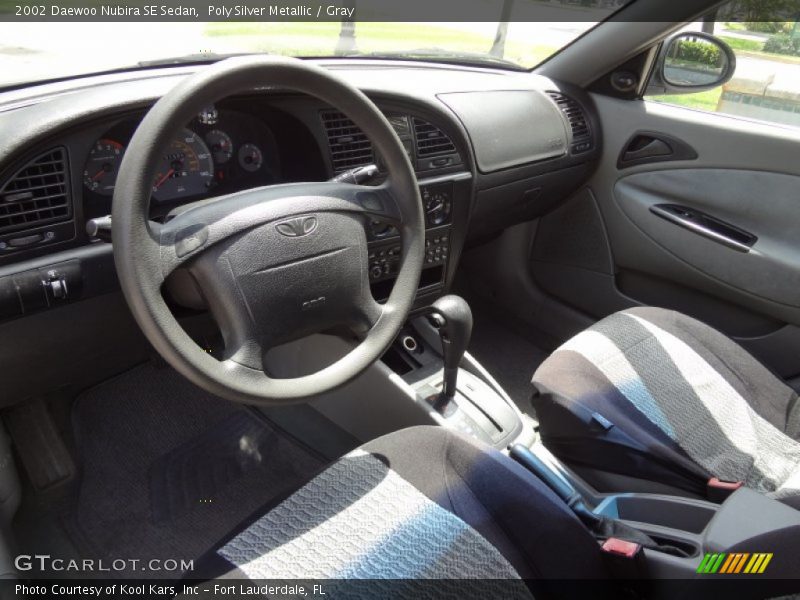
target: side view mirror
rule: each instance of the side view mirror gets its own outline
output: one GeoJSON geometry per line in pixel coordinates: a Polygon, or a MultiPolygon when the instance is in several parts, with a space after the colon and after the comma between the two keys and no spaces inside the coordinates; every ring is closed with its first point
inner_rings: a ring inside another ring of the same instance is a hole
{"type": "Polygon", "coordinates": [[[662,45],[646,94],[653,95],[684,93],[692,93],[709,90],[724,84],[732,78],[736,65],[735,53],[726,43],[710,34],[698,32],[682,32],[668,38],[662,45]]]}

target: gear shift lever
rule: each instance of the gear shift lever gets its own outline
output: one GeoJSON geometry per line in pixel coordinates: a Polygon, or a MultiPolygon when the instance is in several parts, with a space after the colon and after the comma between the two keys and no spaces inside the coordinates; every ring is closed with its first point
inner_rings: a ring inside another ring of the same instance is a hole
{"type": "Polygon", "coordinates": [[[438,328],[442,344],[444,365],[444,374],[441,401],[447,403],[455,396],[456,390],[459,365],[469,343],[473,323],[472,314],[469,306],[463,298],[455,295],[448,295],[440,298],[433,303],[431,307],[433,318],[438,328]]]}

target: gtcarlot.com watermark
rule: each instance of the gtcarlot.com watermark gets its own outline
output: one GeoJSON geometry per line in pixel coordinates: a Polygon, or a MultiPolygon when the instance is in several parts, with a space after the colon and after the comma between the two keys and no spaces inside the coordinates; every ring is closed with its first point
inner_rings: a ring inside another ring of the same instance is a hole
{"type": "Polygon", "coordinates": [[[144,572],[181,572],[194,571],[194,560],[172,559],[154,559],[120,558],[107,560],[103,559],[68,559],[55,557],[45,554],[36,554],[34,555],[18,555],[14,561],[16,569],[21,572],[29,572],[33,571],[55,573],[104,573],[139,571],[144,572]]]}

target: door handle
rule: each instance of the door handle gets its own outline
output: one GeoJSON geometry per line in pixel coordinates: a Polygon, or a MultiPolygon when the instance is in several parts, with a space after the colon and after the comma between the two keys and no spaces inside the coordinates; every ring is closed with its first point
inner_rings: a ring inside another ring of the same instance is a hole
{"type": "Polygon", "coordinates": [[[660,132],[638,131],[625,144],[617,162],[617,168],[621,169],[637,165],[667,161],[686,160],[695,160],[698,156],[696,151],[684,141],[669,135],[660,132]]]}
{"type": "Polygon", "coordinates": [[[642,159],[663,156],[668,156],[672,154],[672,150],[668,144],[662,140],[654,138],[646,138],[642,137],[639,144],[630,147],[624,153],[621,160],[625,163],[642,159]]]}
{"type": "Polygon", "coordinates": [[[689,207],[672,204],[656,204],[649,207],[650,212],[659,217],[704,237],[738,251],[747,253],[756,242],[758,238],[753,234],[731,224],[689,207]]]}

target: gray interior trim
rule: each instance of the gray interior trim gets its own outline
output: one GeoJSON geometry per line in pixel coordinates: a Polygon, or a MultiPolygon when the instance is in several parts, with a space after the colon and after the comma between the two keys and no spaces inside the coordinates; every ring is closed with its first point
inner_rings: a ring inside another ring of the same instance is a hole
{"type": "Polygon", "coordinates": [[[497,238],[486,244],[472,249],[463,255],[462,268],[472,284],[472,288],[487,301],[528,323],[549,337],[549,348],[591,326],[595,319],[555,298],[540,287],[532,278],[527,260],[521,260],[520,257],[529,257],[539,221],[531,221],[507,229],[497,238]]]}
{"type": "MultiPolygon", "coordinates": [[[[414,387],[380,361],[376,361],[362,374],[344,386],[315,397],[311,406],[361,442],[366,442],[391,432],[417,425],[447,425],[446,420],[429,405],[419,398],[414,387]]],[[[353,343],[342,338],[328,335],[315,335],[273,348],[268,354],[265,361],[272,375],[283,377],[298,376],[331,364],[352,349],[353,343]]],[[[461,367],[480,379],[493,390],[517,424],[509,429],[509,437],[501,446],[507,445],[513,438],[531,443],[536,437],[528,420],[524,419],[514,403],[497,383],[469,353],[465,353],[461,367]]],[[[438,334],[434,342],[439,345],[438,334]]]]}
{"type": "Polygon", "coordinates": [[[708,169],[678,169],[629,175],[617,180],[613,195],[621,209],[634,224],[657,244],[687,264],[716,279],[721,283],[772,302],[800,308],[800,298],[797,293],[800,283],[800,250],[796,247],[796,220],[786,218],[800,213],[800,203],[795,196],[800,184],[800,177],[754,170],[708,169]],[[753,234],[758,240],[747,252],[710,240],[694,231],[666,223],[652,212],[658,205],[669,202],[700,211],[753,234]]]}
{"type": "MultiPolygon", "coordinates": [[[[783,182],[795,182],[793,175],[800,175],[796,155],[800,142],[800,130],[651,102],[617,100],[599,95],[593,95],[601,120],[619,125],[603,129],[605,151],[597,171],[589,182],[600,208],[617,269],[657,274],[660,278],[727,301],[782,322],[800,323],[800,313],[794,301],[774,275],[767,284],[764,273],[756,277],[758,288],[749,291],[736,285],[737,275],[729,270],[744,259],[766,265],[766,257],[735,252],[679,228],[648,213],[645,220],[660,231],[647,233],[633,222],[613,192],[626,181],[656,180],[669,188],[663,194],[687,196],[689,205],[696,201],[706,211],[740,226],[755,229],[767,238],[765,248],[788,268],[794,251],[775,247],[791,243],[792,235],[784,239],[796,213],[793,193],[783,182]],[[632,134],[641,129],[666,132],[689,143],[697,152],[698,160],[635,166],[619,171],[615,160],[632,134]],[[705,182],[707,177],[722,173],[736,178],[742,190],[726,187],[721,191],[719,178],[705,182]],[[696,253],[689,262],[676,255],[684,242],[696,253]],[[663,236],[675,253],[654,242],[652,235],[663,236]],[[754,187],[745,181],[749,173],[762,187],[754,187]],[[701,267],[706,261],[713,261],[714,266],[701,267]],[[710,267],[717,277],[707,275],[710,267]],[[746,171],[739,176],[734,171],[746,171]]],[[[658,190],[648,186],[648,195],[654,199],[658,190]]],[[[637,191],[635,197],[642,200],[646,193],[637,191]]]]}
{"type": "MultiPolygon", "coordinates": [[[[400,429],[417,425],[440,424],[429,411],[417,404],[413,390],[381,361],[376,361],[358,377],[341,387],[316,396],[311,406],[361,442],[365,442],[400,429]]],[[[271,349],[265,358],[265,364],[274,377],[296,377],[331,364],[353,348],[353,342],[335,336],[325,335],[314,335],[271,349]]]]}
{"type": "Polygon", "coordinates": [[[566,125],[559,109],[545,94],[539,91],[487,91],[481,92],[440,94],[439,98],[453,110],[463,123],[472,141],[478,167],[483,172],[490,172],[562,156],[567,153],[569,139],[566,125]]]}

